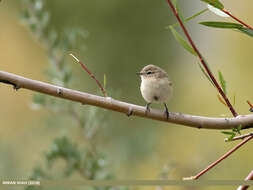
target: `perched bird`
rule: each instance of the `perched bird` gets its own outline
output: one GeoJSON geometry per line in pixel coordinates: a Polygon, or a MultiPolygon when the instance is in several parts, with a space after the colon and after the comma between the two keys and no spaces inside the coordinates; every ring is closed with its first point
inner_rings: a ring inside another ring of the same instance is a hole
{"type": "Polygon", "coordinates": [[[165,112],[167,120],[169,118],[169,114],[166,102],[171,98],[173,89],[172,88],[172,83],[169,79],[167,74],[164,70],[157,66],[153,65],[147,65],[140,71],[142,72],[137,73],[141,78],[141,85],[140,87],[141,93],[146,102],[147,102],[146,107],[146,114],[150,111],[149,107],[151,103],[163,103],[165,107],[165,112]]]}

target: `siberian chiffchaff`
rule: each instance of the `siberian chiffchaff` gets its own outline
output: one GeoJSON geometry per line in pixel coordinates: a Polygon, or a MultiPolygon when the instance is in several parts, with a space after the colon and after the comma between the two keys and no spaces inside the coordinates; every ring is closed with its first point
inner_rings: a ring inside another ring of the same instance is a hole
{"type": "Polygon", "coordinates": [[[141,76],[141,85],[140,87],[141,93],[143,97],[147,103],[146,108],[146,114],[150,111],[149,107],[151,103],[163,103],[165,107],[165,112],[167,120],[169,118],[169,114],[166,102],[171,98],[173,89],[172,88],[172,82],[169,80],[168,75],[164,70],[157,66],[153,65],[147,65],[138,73],[137,74],[141,76]]]}

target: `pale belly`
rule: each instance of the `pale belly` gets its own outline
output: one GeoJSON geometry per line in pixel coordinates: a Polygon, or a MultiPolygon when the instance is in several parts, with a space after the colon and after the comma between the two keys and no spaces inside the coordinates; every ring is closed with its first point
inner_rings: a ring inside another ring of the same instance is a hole
{"type": "Polygon", "coordinates": [[[148,103],[164,103],[168,101],[171,98],[172,94],[172,87],[170,81],[167,79],[160,79],[156,80],[152,79],[148,79],[146,80],[142,80],[140,89],[143,97],[148,103]]]}

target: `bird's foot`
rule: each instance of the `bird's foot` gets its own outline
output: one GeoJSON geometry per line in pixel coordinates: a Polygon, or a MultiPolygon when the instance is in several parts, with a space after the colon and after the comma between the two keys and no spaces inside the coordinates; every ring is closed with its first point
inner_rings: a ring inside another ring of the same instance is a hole
{"type": "Polygon", "coordinates": [[[165,109],[164,114],[165,112],[166,118],[167,121],[169,118],[169,114],[168,109],[166,103],[164,103],[165,109]]]}
{"type": "Polygon", "coordinates": [[[127,114],[128,118],[129,117],[133,114],[133,108],[131,107],[130,106],[127,114]]]}
{"type": "Polygon", "coordinates": [[[151,103],[147,103],[145,112],[146,116],[150,111],[150,107],[149,107],[151,103]]]}

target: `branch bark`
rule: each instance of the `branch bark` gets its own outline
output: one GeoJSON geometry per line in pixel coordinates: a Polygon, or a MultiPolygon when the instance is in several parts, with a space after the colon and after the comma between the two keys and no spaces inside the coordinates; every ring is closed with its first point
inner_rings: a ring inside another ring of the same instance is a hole
{"type": "MultiPolygon", "coordinates": [[[[247,190],[249,186],[250,185],[243,185],[241,186],[240,186],[236,189],[239,190],[247,190]]],[[[253,169],[245,179],[246,180],[253,180],[253,169]]]]}
{"type": "Polygon", "coordinates": [[[188,126],[189,127],[211,129],[221,130],[222,129],[230,129],[239,125],[246,126],[246,128],[253,126],[253,114],[241,116],[238,116],[234,118],[215,118],[178,113],[170,112],[168,121],[163,111],[154,109],[151,109],[147,116],[145,113],[145,107],[116,100],[110,97],[103,97],[74,90],[53,85],[43,82],[30,79],[3,71],[0,71],[0,82],[13,85],[15,89],[23,88],[26,89],[57,97],[85,104],[91,105],[118,112],[123,113],[127,115],[132,111],[132,115],[171,123],[188,126]]]}

